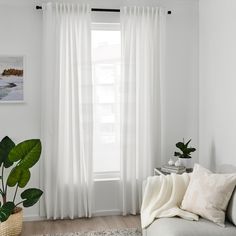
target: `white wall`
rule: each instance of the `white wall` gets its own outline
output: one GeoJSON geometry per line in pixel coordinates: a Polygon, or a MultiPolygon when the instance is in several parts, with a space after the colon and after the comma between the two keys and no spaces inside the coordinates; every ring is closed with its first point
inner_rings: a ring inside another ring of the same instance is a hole
{"type": "MultiPolygon", "coordinates": [[[[164,158],[169,159],[173,154],[175,148],[174,144],[183,138],[192,138],[192,144],[198,148],[198,0],[150,0],[148,4],[153,4],[165,7],[167,9],[172,11],[172,15],[167,15],[167,37],[166,42],[167,48],[166,75],[166,79],[163,84],[163,140],[164,158]]],[[[1,137],[8,135],[18,142],[19,141],[27,138],[40,137],[40,91],[41,31],[41,12],[34,9],[34,1],[28,0],[8,0],[0,0],[0,53],[7,54],[27,54],[27,60],[26,104],[0,104],[0,133],[1,137]]],[[[105,181],[95,184],[95,209],[98,214],[106,213],[108,214],[120,212],[120,203],[118,197],[118,182],[105,181]]],[[[93,7],[119,7],[123,1],[100,0],[91,0],[93,7]]],[[[31,182],[35,187],[39,187],[39,176],[41,174],[37,166],[33,172],[33,178],[31,182]]],[[[39,216],[39,206],[37,205],[33,208],[29,209],[25,212],[25,216],[39,216]]],[[[197,161],[197,153],[193,155],[197,161]]]]}
{"type": "MultiPolygon", "coordinates": [[[[198,149],[198,50],[198,1],[188,0],[183,0],[169,1],[163,0],[161,4],[172,11],[172,15],[168,15],[167,20],[167,35],[166,48],[167,52],[166,59],[166,80],[163,85],[164,100],[163,105],[164,110],[163,113],[163,148],[165,158],[168,159],[172,156],[176,148],[175,143],[185,138],[185,140],[191,138],[192,140],[191,144],[198,149]]],[[[198,159],[198,152],[194,152],[193,157],[195,163],[198,159]]]]}
{"type": "MultiPolygon", "coordinates": [[[[6,135],[7,135],[17,142],[30,138],[40,138],[40,89],[41,67],[41,14],[33,9],[33,7],[28,4],[14,5],[2,4],[0,3],[0,54],[7,55],[26,55],[26,68],[25,91],[25,103],[21,104],[0,104],[0,139],[6,135]]],[[[32,170],[32,176],[31,185],[37,187],[39,186],[39,166],[35,166],[32,170]]],[[[29,216],[38,216],[39,208],[39,204],[33,207],[25,210],[25,214],[29,216]]]]}
{"type": "Polygon", "coordinates": [[[200,147],[199,160],[201,164],[212,169],[218,169],[219,165],[227,164],[236,165],[236,156],[235,152],[236,140],[236,68],[235,64],[236,60],[236,29],[235,25],[236,19],[236,0],[200,0],[199,6],[200,34],[200,83],[199,88],[200,92],[199,127],[200,125],[199,137],[200,141],[199,143],[200,147]]]}

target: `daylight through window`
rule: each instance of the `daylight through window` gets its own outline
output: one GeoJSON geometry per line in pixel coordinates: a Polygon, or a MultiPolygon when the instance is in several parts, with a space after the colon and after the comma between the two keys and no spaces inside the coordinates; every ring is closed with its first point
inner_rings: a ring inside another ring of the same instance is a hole
{"type": "Polygon", "coordinates": [[[94,155],[93,160],[95,173],[114,172],[119,172],[120,168],[120,86],[119,88],[121,71],[120,65],[121,57],[120,31],[116,29],[115,30],[111,29],[108,30],[101,27],[101,29],[92,30],[92,62],[93,70],[92,68],[94,95],[94,155]]]}

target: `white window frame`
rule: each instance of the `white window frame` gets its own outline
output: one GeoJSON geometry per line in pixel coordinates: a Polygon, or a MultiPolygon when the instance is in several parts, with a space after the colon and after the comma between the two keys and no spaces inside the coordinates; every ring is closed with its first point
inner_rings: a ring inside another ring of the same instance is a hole
{"type": "Polygon", "coordinates": [[[108,30],[115,31],[120,31],[120,23],[94,23],[96,22],[92,23],[92,25],[91,29],[94,30],[105,30],[110,31],[108,30]]]}

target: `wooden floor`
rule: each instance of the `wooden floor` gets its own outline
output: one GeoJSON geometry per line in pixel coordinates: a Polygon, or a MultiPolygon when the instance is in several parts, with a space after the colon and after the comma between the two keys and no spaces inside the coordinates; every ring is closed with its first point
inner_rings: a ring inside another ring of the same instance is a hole
{"type": "Polygon", "coordinates": [[[140,227],[140,216],[106,216],[104,217],[96,217],[89,219],[64,220],[49,221],[45,221],[23,222],[23,229],[22,236],[28,236],[38,234],[55,233],[76,232],[89,231],[109,229],[131,228],[135,228],[140,227]]]}

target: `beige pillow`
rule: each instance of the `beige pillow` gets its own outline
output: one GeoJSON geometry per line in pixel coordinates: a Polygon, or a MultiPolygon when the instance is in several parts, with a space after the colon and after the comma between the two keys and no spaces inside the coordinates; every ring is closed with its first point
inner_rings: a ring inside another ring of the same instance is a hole
{"type": "Polygon", "coordinates": [[[236,188],[233,193],[229,202],[228,207],[226,211],[226,213],[228,220],[234,224],[236,227],[236,188]]]}
{"type": "Polygon", "coordinates": [[[225,213],[228,203],[233,191],[236,184],[236,174],[215,174],[197,164],[195,164],[193,172],[191,177],[190,182],[183,199],[181,207],[182,209],[199,215],[202,217],[214,222],[220,226],[224,226],[225,217],[225,213]]]}

